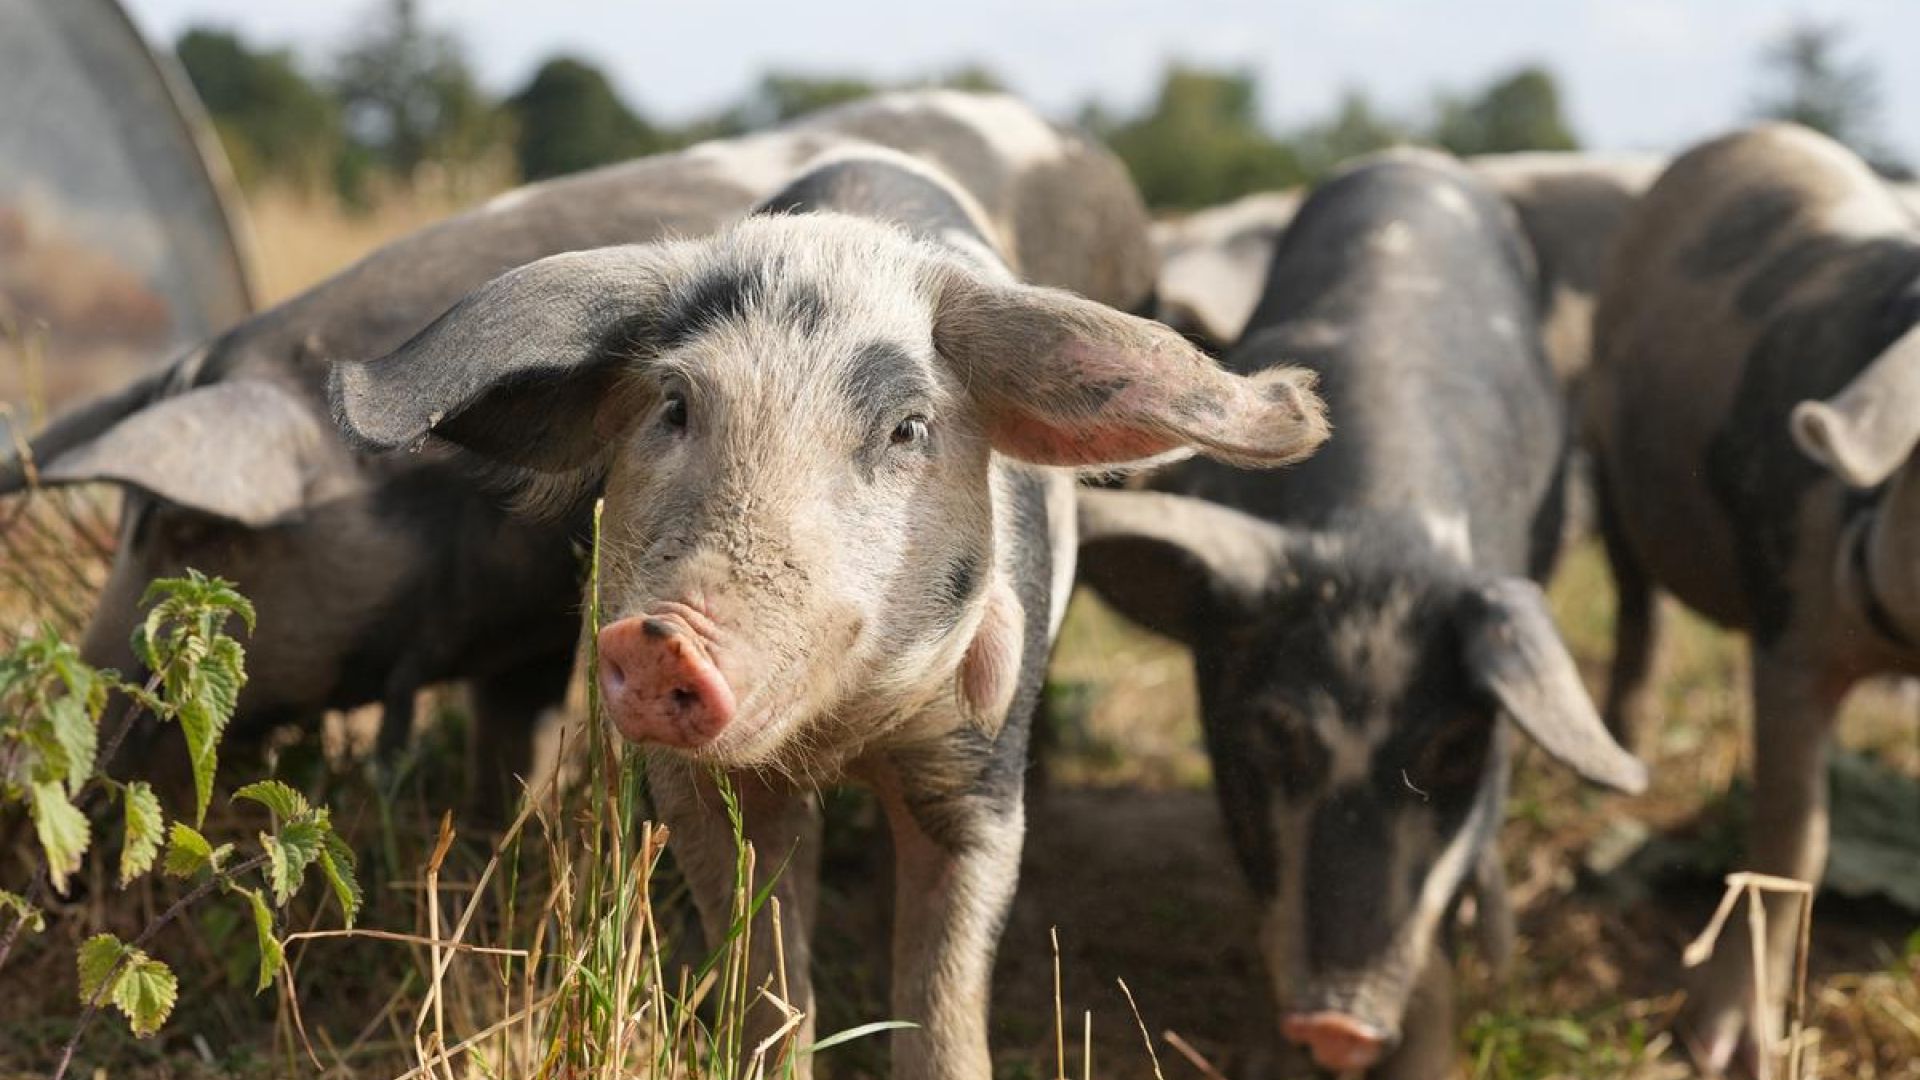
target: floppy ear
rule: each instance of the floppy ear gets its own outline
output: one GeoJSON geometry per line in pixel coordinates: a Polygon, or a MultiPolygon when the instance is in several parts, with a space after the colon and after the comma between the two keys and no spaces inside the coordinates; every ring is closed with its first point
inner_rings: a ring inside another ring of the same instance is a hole
{"type": "Polygon", "coordinates": [[[1309,372],[1280,366],[1247,378],[1228,373],[1169,327],[1118,312],[1061,290],[998,283],[949,267],[937,295],[933,341],[942,357],[955,367],[985,419],[995,449],[1040,464],[1080,466],[1121,465],[1200,453],[1239,465],[1257,467],[1285,464],[1309,455],[1328,435],[1327,424],[1309,372]]]}
{"type": "Polygon", "coordinates": [[[1906,333],[1831,399],[1801,401],[1790,413],[1790,430],[1801,451],[1836,475],[1853,488],[1871,488],[1885,481],[1909,457],[1920,438],[1920,327],[1906,333]]]}
{"type": "Polygon", "coordinates": [[[1168,494],[1084,488],[1078,491],[1079,579],[1130,620],[1149,629],[1192,645],[1202,621],[1226,606],[1244,607],[1257,602],[1275,568],[1286,561],[1288,542],[1286,530],[1245,514],[1201,500],[1168,494]]]}
{"type": "Polygon", "coordinates": [[[39,464],[42,483],[56,485],[105,481],[137,488],[165,501],[257,528],[295,518],[329,483],[340,479],[348,462],[337,437],[313,405],[270,383],[250,379],[215,384],[163,399],[134,413],[97,436],[39,464]]]}
{"type": "Polygon", "coordinates": [[[685,244],[653,244],[606,248],[552,256],[509,271],[477,289],[392,353],[373,361],[336,363],[329,376],[329,391],[338,425],[361,444],[379,450],[416,446],[429,432],[497,461],[545,472],[564,472],[583,466],[596,455],[601,439],[596,421],[617,404],[607,399],[623,366],[651,348],[677,273],[691,250],[685,244]]]}
{"type": "MultiPolygon", "coordinates": [[[[147,406],[174,372],[170,365],[150,373],[116,391],[79,405],[57,417],[27,443],[29,456],[36,469],[42,468],[60,455],[98,437],[132,413],[147,406]]],[[[0,492],[0,496],[13,495],[29,485],[28,462],[19,455],[17,446],[0,446],[0,492]]]]}
{"type": "Polygon", "coordinates": [[[1521,578],[1503,578],[1474,590],[1466,604],[1461,624],[1465,664],[1477,682],[1499,702],[1505,714],[1543,749],[1590,781],[1636,795],[1646,788],[1646,767],[1613,740],[1593,705],[1547,610],[1545,596],[1536,584],[1521,578]]]}

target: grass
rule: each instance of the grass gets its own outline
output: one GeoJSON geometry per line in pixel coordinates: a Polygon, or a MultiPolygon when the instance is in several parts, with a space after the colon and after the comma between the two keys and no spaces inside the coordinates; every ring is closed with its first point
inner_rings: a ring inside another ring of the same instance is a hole
{"type": "MultiPolygon", "coordinates": [[[[295,937],[288,989],[253,996],[249,925],[215,906],[157,945],[190,989],[167,1033],[145,1043],[98,1024],[82,1054],[118,1076],[718,1076],[702,1059],[737,1040],[726,1016],[760,988],[742,986],[741,935],[712,955],[703,950],[657,832],[645,826],[644,793],[631,751],[575,734],[590,782],[542,799],[501,834],[446,823],[445,808],[464,802],[461,710],[443,702],[417,750],[417,765],[393,791],[359,771],[339,717],[322,733],[288,733],[272,747],[270,768],[325,803],[361,853],[370,902],[361,924],[398,937],[295,937]]],[[[1048,694],[1060,723],[1044,789],[1034,792],[1020,898],[1006,928],[994,989],[996,1074],[1039,1078],[1093,1072],[1106,1080],[1203,1075],[1188,1052],[1232,1075],[1251,1036],[1273,1027],[1252,930],[1255,914],[1226,852],[1193,710],[1193,670],[1185,654],[1080,597],[1068,620],[1048,694]]],[[[1656,788],[1636,801],[1590,792],[1536,754],[1524,753],[1503,842],[1521,934],[1511,973],[1499,979],[1469,949],[1462,965],[1463,1078],[1671,1077],[1685,1074],[1665,1035],[1680,1002],[1680,951],[1707,920],[1719,891],[1711,880],[1638,897],[1617,897],[1583,873],[1582,860],[1626,817],[1653,829],[1733,834],[1719,797],[1745,768],[1749,711],[1740,641],[1677,612],[1662,689],[1666,721],[1647,742],[1656,788]]],[[[1823,899],[1816,911],[1810,1001],[1817,1075],[1920,1080],[1920,940],[1909,917],[1823,899]]],[[[853,1030],[886,1016],[885,833],[870,799],[832,796],[818,948],[821,1032],[853,1030]]],[[[51,929],[0,979],[0,1075],[39,1071],[65,1040],[74,1014],[70,947],[94,930],[136,927],[171,900],[161,885],[121,894],[98,865],[51,929]]],[[[31,616],[77,627],[112,541],[113,503],[85,493],[0,507],[0,636],[31,616]]],[[[271,191],[256,200],[254,218],[271,297],[301,289],[393,234],[442,217],[454,199],[393,200],[362,216],[271,191]]],[[[1604,561],[1590,544],[1571,552],[1553,589],[1557,617],[1592,686],[1600,686],[1613,613],[1604,561]]],[[[1898,693],[1874,688],[1856,695],[1841,725],[1841,740],[1920,776],[1911,708],[1898,693]]],[[[883,1075],[884,1036],[828,1049],[822,1075],[883,1075]]],[[[289,931],[323,925],[319,912],[297,900],[289,931]]],[[[244,819],[221,810],[210,831],[244,829],[244,819]]]]}

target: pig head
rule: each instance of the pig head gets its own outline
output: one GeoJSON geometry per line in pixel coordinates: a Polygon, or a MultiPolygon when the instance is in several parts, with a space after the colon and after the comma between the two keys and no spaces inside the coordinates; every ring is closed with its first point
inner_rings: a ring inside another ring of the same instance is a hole
{"type": "Polygon", "coordinates": [[[1509,775],[1509,726],[1590,780],[1621,790],[1643,789],[1645,769],[1609,738],[1556,631],[1538,586],[1525,579],[1487,574],[1425,551],[1419,537],[1328,533],[1279,525],[1199,500],[1160,493],[1087,491],[1079,495],[1083,579],[1129,618],[1192,647],[1199,679],[1202,716],[1229,833],[1245,874],[1266,907],[1261,933],[1284,1036],[1329,1071],[1421,1076],[1432,1061],[1403,1060],[1394,1048],[1415,1041],[1451,1052],[1446,946],[1453,907],[1495,852],[1509,775]]]}

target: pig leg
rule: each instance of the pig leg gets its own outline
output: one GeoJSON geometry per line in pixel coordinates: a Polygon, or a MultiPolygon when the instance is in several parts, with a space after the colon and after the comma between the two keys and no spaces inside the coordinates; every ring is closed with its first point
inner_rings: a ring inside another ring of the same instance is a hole
{"type": "MultiPolygon", "coordinates": [[[[1827,751],[1834,716],[1846,689],[1846,681],[1823,674],[1818,664],[1784,650],[1755,648],[1753,658],[1755,780],[1749,863],[1756,872],[1816,882],[1825,868],[1828,839],[1827,751]]],[[[1763,1050],[1762,1035],[1781,1035],[1780,1009],[1790,991],[1791,962],[1797,939],[1800,899],[1792,895],[1769,894],[1766,901],[1769,1009],[1763,1026],[1753,1012],[1754,982],[1745,908],[1731,918],[1687,1012],[1693,1050],[1705,1069],[1724,1071],[1738,1053],[1752,1064],[1763,1050]]]]}
{"type": "MultiPolygon", "coordinates": [[[[810,963],[810,940],[816,906],[822,819],[817,800],[803,792],[741,772],[729,776],[741,806],[745,837],[755,850],[753,894],[774,882],[772,895],[780,900],[787,1003],[805,1014],[799,1026],[766,1054],[770,1076],[784,1046],[805,1047],[813,1041],[814,1026],[810,963]]],[[[709,948],[725,943],[735,917],[736,843],[719,791],[706,770],[666,754],[650,756],[646,774],[659,818],[670,830],[669,847],[699,911],[709,948]]],[[[785,1014],[761,995],[780,991],[770,904],[752,923],[749,944],[749,1003],[742,1040],[742,1065],[747,1064],[760,1044],[786,1023],[785,1014]]],[[[803,1080],[811,1076],[811,1058],[797,1058],[792,1075],[803,1080]]]]}
{"type": "Polygon", "coordinates": [[[470,796],[474,811],[484,819],[507,821],[521,794],[520,781],[531,779],[534,734],[543,710],[564,700],[575,657],[571,648],[476,680],[472,684],[473,725],[469,740],[469,763],[474,782],[470,796]]]}
{"type": "Polygon", "coordinates": [[[1476,864],[1472,880],[1477,936],[1487,964],[1496,977],[1504,978],[1509,970],[1516,931],[1508,884],[1498,843],[1488,843],[1482,850],[1476,864]]]}
{"type": "Polygon", "coordinates": [[[1015,893],[1024,828],[1024,811],[1017,783],[1007,795],[988,800],[966,795],[939,801],[936,813],[890,784],[880,790],[895,846],[896,872],[892,1015],[919,1023],[920,1028],[895,1032],[892,1045],[892,1076],[897,1080],[991,1077],[992,1073],[986,1026],[992,966],[998,937],[1015,893]]]}
{"type": "Polygon", "coordinates": [[[1597,486],[1600,529],[1616,589],[1618,608],[1615,627],[1615,646],[1610,667],[1604,714],[1606,725],[1617,741],[1630,752],[1637,752],[1647,724],[1654,718],[1658,686],[1657,669],[1662,615],[1654,583],[1634,553],[1607,495],[1604,475],[1597,486]]]}

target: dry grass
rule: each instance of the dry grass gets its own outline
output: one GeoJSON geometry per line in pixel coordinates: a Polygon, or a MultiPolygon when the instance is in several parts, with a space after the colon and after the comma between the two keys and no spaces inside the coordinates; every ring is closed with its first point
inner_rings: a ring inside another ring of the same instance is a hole
{"type": "Polygon", "coordinates": [[[478,203],[502,185],[491,184],[458,191],[383,191],[366,209],[349,209],[330,196],[271,186],[250,194],[246,204],[260,264],[262,306],[281,301],[324,279],[392,238],[417,230],[478,203]]]}

